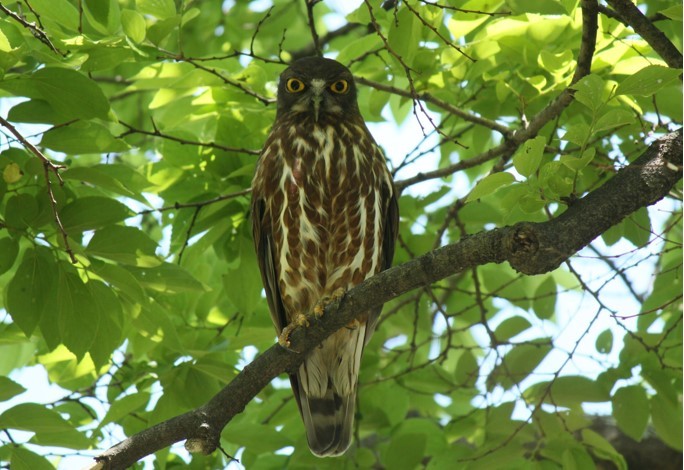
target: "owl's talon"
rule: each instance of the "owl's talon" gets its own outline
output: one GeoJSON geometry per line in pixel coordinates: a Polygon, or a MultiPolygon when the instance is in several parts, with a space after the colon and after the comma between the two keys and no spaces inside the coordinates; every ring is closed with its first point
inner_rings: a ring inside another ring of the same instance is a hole
{"type": "Polygon", "coordinates": [[[341,288],[337,288],[331,295],[322,297],[316,304],[313,310],[314,316],[317,318],[321,318],[323,315],[326,307],[330,304],[342,298],[346,293],[345,289],[341,288]]]}
{"type": "Polygon", "coordinates": [[[284,328],[278,337],[278,343],[284,348],[289,350],[294,351],[290,346],[291,344],[289,338],[293,331],[298,328],[303,327],[308,327],[310,323],[308,319],[305,315],[299,314],[293,320],[293,321],[284,328]]]}

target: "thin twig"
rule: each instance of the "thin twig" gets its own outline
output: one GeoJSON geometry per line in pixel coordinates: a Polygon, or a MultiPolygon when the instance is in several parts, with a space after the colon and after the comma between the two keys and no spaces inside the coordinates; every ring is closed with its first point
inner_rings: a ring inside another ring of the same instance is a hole
{"type": "Polygon", "coordinates": [[[321,0],[305,0],[307,11],[308,22],[311,33],[315,55],[321,57],[322,53],[318,34],[316,30],[313,10],[315,6],[321,0]]]}
{"type": "Polygon", "coordinates": [[[194,141],[177,137],[163,133],[153,124],[154,131],[148,131],[136,128],[133,126],[123,121],[119,121],[119,123],[128,129],[128,130],[117,137],[121,138],[131,134],[139,134],[157,137],[177,142],[186,145],[193,145],[219,149],[225,151],[243,153],[251,155],[259,155],[261,150],[256,150],[226,146],[212,142],[206,142],[194,141]]]}
{"type": "Polygon", "coordinates": [[[218,202],[231,199],[251,193],[251,188],[247,188],[236,192],[218,196],[208,200],[186,203],[176,203],[172,205],[159,208],[148,209],[138,212],[137,215],[142,215],[157,212],[162,212],[172,210],[176,210],[184,208],[199,208],[218,202]]]}
{"type": "Polygon", "coordinates": [[[55,199],[49,175],[51,172],[55,174],[61,187],[64,183],[58,171],[66,166],[56,164],[46,156],[36,147],[23,136],[15,127],[2,117],[0,117],[0,124],[6,128],[18,139],[20,143],[43,162],[47,192],[51,205],[55,222],[63,239],[65,250],[68,254],[72,263],[76,264],[77,260],[71,248],[68,240],[68,236],[66,232],[59,216],[56,199],[55,199]]]}
{"type": "MultiPolygon", "coordinates": [[[[0,10],[29,30],[34,36],[49,47],[54,52],[64,57],[67,55],[58,50],[51,41],[45,32],[40,27],[33,23],[27,21],[19,15],[6,7],[0,2],[0,10]]],[[[31,11],[35,14],[33,8],[27,3],[31,11]]],[[[36,17],[40,23],[38,15],[36,17]]]]}
{"type": "Polygon", "coordinates": [[[187,230],[185,240],[181,249],[178,255],[178,265],[182,264],[181,263],[183,254],[185,250],[188,246],[192,233],[194,227],[198,216],[203,206],[196,206],[190,223],[187,230]]]}
{"type": "Polygon", "coordinates": [[[494,130],[505,136],[509,135],[512,131],[508,127],[491,120],[464,111],[453,105],[426,92],[422,93],[416,93],[392,86],[373,81],[362,77],[355,77],[356,82],[373,88],[378,90],[408,98],[419,100],[433,105],[449,113],[468,121],[494,130]]]}

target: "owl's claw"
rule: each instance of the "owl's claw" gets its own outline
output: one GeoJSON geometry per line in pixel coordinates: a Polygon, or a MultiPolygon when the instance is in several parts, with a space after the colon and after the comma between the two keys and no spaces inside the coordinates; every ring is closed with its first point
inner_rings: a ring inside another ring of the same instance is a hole
{"type": "Polygon", "coordinates": [[[290,336],[294,330],[300,327],[309,327],[309,321],[305,315],[300,314],[295,317],[293,321],[284,328],[278,337],[278,343],[284,348],[295,352],[297,352],[290,348],[290,336]]]}
{"type": "Polygon", "coordinates": [[[342,298],[346,293],[345,289],[341,288],[337,288],[330,296],[325,296],[318,301],[313,310],[314,315],[317,319],[323,316],[325,309],[328,305],[342,298]]]}

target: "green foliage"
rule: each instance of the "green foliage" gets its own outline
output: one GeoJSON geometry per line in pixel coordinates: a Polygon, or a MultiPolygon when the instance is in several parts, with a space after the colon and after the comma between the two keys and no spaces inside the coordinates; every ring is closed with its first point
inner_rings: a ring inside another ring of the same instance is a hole
{"type": "MultiPolygon", "coordinates": [[[[305,2],[227,2],[219,0],[11,0],[2,4],[21,16],[0,15],[0,96],[4,118],[42,154],[38,155],[6,127],[0,160],[0,431],[0,459],[15,469],[53,469],[60,455],[100,453],[115,436],[130,435],[203,404],[238,374],[251,357],[273,345],[274,334],[252,245],[248,192],[257,157],[275,116],[276,77],[291,59],[315,51],[305,2]],[[61,393],[41,401],[27,395],[29,366],[43,372],[61,393]]],[[[626,469],[625,459],[609,440],[592,430],[583,405],[602,406],[623,433],[637,441],[651,432],[676,451],[682,448],[681,200],[672,196],[653,209],[642,208],[606,232],[565,267],[529,278],[504,265],[481,266],[390,301],[365,353],[360,381],[356,442],[343,459],[317,459],[309,453],[297,408],[287,384],[277,381],[265,388],[222,432],[221,446],[248,468],[549,468],[597,468],[601,460],[626,469]]],[[[583,27],[578,0],[482,0],[429,2],[406,0],[385,11],[377,2],[318,2],[313,10],[322,52],[345,63],[359,79],[359,105],[367,122],[389,121],[393,130],[369,126],[388,156],[402,192],[397,264],[473,233],[523,221],[542,222],[555,217],[643,153],[654,138],[682,125],[681,70],[668,67],[648,42],[612,16],[600,15],[591,72],[575,81],[583,27]],[[572,90],[573,102],[545,120],[544,114],[564,90],[572,90]]],[[[663,0],[639,0],[649,19],[661,14],[657,27],[681,50],[681,8],[663,0]]],[[[155,468],[224,468],[228,460],[220,454],[187,457],[173,448],[156,453],[155,468]]]]}

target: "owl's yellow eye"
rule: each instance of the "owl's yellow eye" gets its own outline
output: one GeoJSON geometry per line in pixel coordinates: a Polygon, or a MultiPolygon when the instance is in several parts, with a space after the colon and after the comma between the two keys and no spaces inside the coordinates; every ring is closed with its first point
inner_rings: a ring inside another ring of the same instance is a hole
{"type": "Polygon", "coordinates": [[[342,79],[335,82],[331,85],[330,86],[330,90],[338,94],[343,94],[347,92],[349,88],[349,85],[347,81],[343,79],[342,79]]]}
{"type": "Polygon", "coordinates": [[[305,83],[300,80],[296,78],[289,78],[286,83],[286,88],[288,92],[293,93],[298,93],[304,90],[305,88],[305,83]]]}

